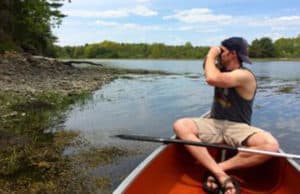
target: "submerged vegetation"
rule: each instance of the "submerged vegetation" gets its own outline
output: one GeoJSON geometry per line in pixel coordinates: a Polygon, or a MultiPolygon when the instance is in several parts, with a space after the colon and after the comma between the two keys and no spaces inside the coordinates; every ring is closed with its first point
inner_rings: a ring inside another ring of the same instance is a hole
{"type": "Polygon", "coordinates": [[[99,165],[105,165],[116,162],[122,156],[135,153],[124,148],[111,147],[99,148],[90,147],[84,140],[79,133],[72,131],[66,131],[61,125],[65,119],[65,115],[74,104],[83,104],[92,97],[91,92],[117,78],[131,74],[149,74],[170,75],[166,72],[157,71],[122,69],[95,66],[82,68],[66,65],[55,60],[42,58],[38,59],[15,53],[6,53],[0,56],[0,153],[0,193],[75,193],[97,193],[100,189],[102,193],[109,193],[110,185],[110,178],[91,175],[90,170],[99,165]],[[68,146],[80,150],[66,156],[64,152],[68,146]]]}
{"type": "Polygon", "coordinates": [[[86,192],[94,192],[98,190],[108,194],[110,187],[110,180],[106,177],[97,177],[88,173],[88,169],[116,162],[119,157],[132,153],[125,149],[115,147],[95,148],[89,148],[83,151],[69,155],[64,155],[63,152],[67,146],[81,146],[80,134],[73,131],[65,131],[59,128],[55,131],[45,131],[61,122],[65,113],[73,103],[83,103],[90,97],[90,93],[83,91],[67,95],[53,91],[48,91],[37,94],[33,97],[29,97],[14,93],[4,92],[0,93],[1,114],[0,121],[0,158],[0,193],[9,193],[13,192],[22,193],[72,193],[77,190],[79,193],[86,192]],[[75,144],[77,138],[80,145],[75,144]]]}
{"type": "Polygon", "coordinates": [[[111,146],[113,147],[95,148],[89,148],[88,150],[82,151],[78,154],[72,155],[73,159],[79,163],[89,164],[88,165],[88,167],[94,168],[100,165],[103,165],[110,164],[116,161],[119,157],[124,156],[131,154],[133,154],[131,151],[122,149],[117,147],[111,146]]]}
{"type": "Polygon", "coordinates": [[[295,88],[292,86],[285,86],[280,88],[276,91],[279,93],[284,93],[289,94],[293,93],[295,88]]]}
{"type": "Polygon", "coordinates": [[[0,131],[1,135],[0,142],[1,146],[0,153],[0,193],[10,193],[14,191],[21,193],[34,192],[54,193],[53,192],[63,191],[65,184],[70,185],[70,188],[77,189],[81,189],[78,182],[71,181],[77,171],[73,171],[68,159],[62,156],[62,152],[66,146],[70,144],[77,135],[75,132],[69,132],[59,131],[55,133],[45,133],[44,130],[55,124],[59,121],[70,104],[80,99],[82,100],[88,96],[86,92],[81,92],[70,96],[66,96],[51,91],[38,94],[33,98],[31,97],[21,96],[14,93],[0,92],[1,110],[1,118],[0,122],[2,127],[0,131]]]}
{"type": "Polygon", "coordinates": [[[46,129],[50,127],[54,123],[56,124],[61,118],[61,113],[67,110],[68,106],[79,100],[84,101],[89,95],[88,91],[84,91],[76,93],[70,93],[66,95],[53,91],[45,91],[32,96],[23,96],[15,93],[3,92],[0,93],[0,98],[1,104],[6,103],[6,106],[2,107],[1,112],[5,113],[7,114],[3,114],[2,118],[6,118],[3,124],[3,128],[20,134],[27,133],[32,131],[36,132],[37,131],[42,132],[46,129]]]}

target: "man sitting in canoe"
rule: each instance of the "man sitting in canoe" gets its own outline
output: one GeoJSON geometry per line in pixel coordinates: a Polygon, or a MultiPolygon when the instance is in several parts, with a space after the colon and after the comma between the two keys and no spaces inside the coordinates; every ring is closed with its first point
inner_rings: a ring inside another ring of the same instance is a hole
{"type": "MultiPolygon", "coordinates": [[[[233,37],[223,40],[220,47],[211,47],[208,53],[204,66],[206,81],[208,84],[215,87],[214,98],[210,118],[184,118],[177,120],[174,124],[174,131],[178,138],[185,140],[198,141],[210,143],[225,143],[235,147],[244,146],[251,148],[277,152],[279,149],[278,141],[269,133],[261,129],[251,126],[252,105],[256,92],[257,85],[255,76],[250,70],[243,67],[243,62],[251,63],[247,51],[248,45],[245,39],[238,37],[233,37]],[[219,67],[215,64],[218,59],[221,65],[219,67]]],[[[226,171],[239,168],[243,168],[253,166],[262,163],[271,157],[267,156],[241,152],[232,158],[218,163],[211,157],[206,148],[186,145],[191,154],[208,169],[209,173],[204,177],[203,188],[207,193],[218,193],[221,191],[225,194],[241,193],[238,182],[225,173],[226,171]]]]}

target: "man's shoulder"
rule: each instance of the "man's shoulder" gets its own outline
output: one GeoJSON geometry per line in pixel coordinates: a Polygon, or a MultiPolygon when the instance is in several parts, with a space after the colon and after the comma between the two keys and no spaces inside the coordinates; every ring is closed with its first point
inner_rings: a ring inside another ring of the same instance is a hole
{"type": "Polygon", "coordinates": [[[234,71],[236,74],[240,74],[244,76],[247,76],[248,78],[248,76],[252,78],[256,79],[256,77],[254,73],[249,69],[244,67],[240,67],[242,68],[235,69],[234,71]]]}
{"type": "Polygon", "coordinates": [[[256,90],[257,84],[256,78],[254,74],[251,70],[250,70],[246,68],[239,68],[234,70],[234,76],[237,80],[239,84],[236,88],[241,88],[239,89],[245,90],[245,88],[248,92],[251,91],[250,93],[251,93],[256,90]]]}

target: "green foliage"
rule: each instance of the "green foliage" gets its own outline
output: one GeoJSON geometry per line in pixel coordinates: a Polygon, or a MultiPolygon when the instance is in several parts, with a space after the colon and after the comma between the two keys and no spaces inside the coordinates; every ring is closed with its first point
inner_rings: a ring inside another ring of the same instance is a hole
{"type": "Polygon", "coordinates": [[[54,50],[53,44],[56,40],[51,31],[51,27],[58,27],[61,23],[63,17],[66,17],[58,10],[63,4],[59,2],[64,0],[10,0],[8,1],[1,1],[0,6],[0,41],[1,45],[9,45],[8,47],[2,46],[1,47],[2,50],[7,50],[19,48],[21,50],[32,53],[37,54],[42,54],[50,56],[54,54],[54,50]]]}
{"type": "Polygon", "coordinates": [[[276,51],[279,57],[300,57],[300,34],[298,37],[294,38],[281,38],[275,41],[274,46],[275,44],[276,51]]]}
{"type": "MultiPolygon", "coordinates": [[[[148,59],[146,58],[179,59],[195,59],[204,58],[210,48],[206,46],[201,47],[199,46],[193,46],[190,42],[186,42],[184,45],[172,46],[161,43],[146,44],[144,43],[136,44],[122,43],[118,43],[110,41],[104,41],[100,43],[91,44],[87,44],[83,46],[73,46],[57,47],[55,49],[58,57],[65,58],[135,58],[137,59],[141,58],[148,59]]],[[[264,37],[260,39],[255,39],[250,46],[249,51],[250,57],[257,58],[287,57],[300,57],[300,35],[296,38],[282,38],[277,40],[273,43],[272,39],[268,37],[264,37]]]]}
{"type": "Polygon", "coordinates": [[[266,58],[275,57],[275,48],[273,44],[271,39],[267,37],[264,37],[260,39],[255,39],[252,43],[249,50],[249,54],[251,57],[258,58],[266,58]]]}
{"type": "Polygon", "coordinates": [[[264,37],[260,39],[255,39],[252,43],[249,50],[250,57],[259,58],[283,57],[292,58],[299,58],[300,56],[300,34],[298,37],[294,38],[281,38],[277,40],[273,43],[271,39],[267,37],[264,37]]]}
{"type": "Polygon", "coordinates": [[[171,46],[160,43],[147,44],[143,43],[137,44],[122,43],[118,43],[110,41],[105,41],[95,44],[87,44],[83,46],[76,46],[72,47],[68,46],[62,47],[56,47],[56,53],[59,53],[58,57],[65,58],[163,58],[170,59],[168,58],[186,59],[190,59],[203,58],[207,53],[209,47],[193,47],[191,43],[187,42],[185,45],[177,46],[171,46]]]}

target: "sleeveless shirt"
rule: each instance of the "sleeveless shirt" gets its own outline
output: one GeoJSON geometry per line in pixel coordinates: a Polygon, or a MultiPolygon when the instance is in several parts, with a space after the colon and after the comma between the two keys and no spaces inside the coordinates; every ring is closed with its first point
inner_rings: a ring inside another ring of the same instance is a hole
{"type": "MultiPolygon", "coordinates": [[[[215,87],[214,92],[214,99],[211,111],[211,118],[226,120],[245,123],[251,125],[252,109],[253,103],[256,92],[256,88],[255,87],[255,92],[253,98],[250,100],[245,99],[238,94],[235,88],[225,88],[215,87]]],[[[250,70],[243,67],[240,67],[249,71],[254,75],[250,70]]]]}

